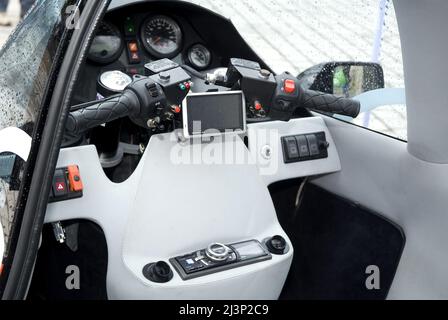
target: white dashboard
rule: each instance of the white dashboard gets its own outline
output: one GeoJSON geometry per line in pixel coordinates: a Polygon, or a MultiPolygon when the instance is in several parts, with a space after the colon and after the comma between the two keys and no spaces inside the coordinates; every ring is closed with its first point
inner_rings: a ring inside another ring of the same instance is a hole
{"type": "Polygon", "coordinates": [[[177,132],[153,135],[137,168],[128,180],[119,184],[111,182],[103,172],[95,146],[89,145],[61,150],[57,168],[77,164],[84,186],[83,197],[75,199],[48,204],[45,222],[49,223],[73,219],[86,219],[97,223],[104,231],[108,249],[107,293],[110,299],[278,299],[290,268],[293,252],[291,243],[279,223],[267,186],[273,182],[292,178],[336,172],[341,169],[336,146],[323,120],[319,117],[293,119],[288,122],[269,122],[248,125],[248,147],[239,136],[221,141],[216,139],[206,144],[179,140],[177,132]],[[214,242],[233,243],[252,239],[264,243],[266,239],[278,234],[285,239],[289,249],[282,254],[273,254],[270,259],[185,280],[174,270],[172,280],[165,283],[158,283],[148,280],[141,270],[150,262],[163,261],[169,264],[171,258],[203,248],[214,242]],[[285,163],[281,140],[285,136],[306,134],[324,131],[327,143],[327,157],[314,160],[285,163]],[[233,150],[232,156],[217,157],[218,153],[233,150]]]}

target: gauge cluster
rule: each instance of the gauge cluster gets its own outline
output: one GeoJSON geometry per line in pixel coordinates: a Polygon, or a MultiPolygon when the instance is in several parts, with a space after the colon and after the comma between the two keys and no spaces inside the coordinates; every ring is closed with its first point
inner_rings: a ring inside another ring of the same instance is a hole
{"type": "Polygon", "coordinates": [[[133,74],[142,72],[145,63],[164,58],[170,58],[180,64],[187,64],[198,70],[204,70],[212,66],[213,61],[220,61],[209,47],[189,24],[185,18],[174,15],[155,13],[136,13],[130,15],[110,18],[106,17],[105,21],[101,23],[91,45],[88,55],[88,60],[95,65],[117,67],[117,63],[125,67],[127,73],[133,74]]]}

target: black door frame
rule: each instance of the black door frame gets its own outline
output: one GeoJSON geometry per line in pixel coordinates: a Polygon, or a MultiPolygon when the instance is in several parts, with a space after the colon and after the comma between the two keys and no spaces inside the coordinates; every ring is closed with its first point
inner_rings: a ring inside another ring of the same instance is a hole
{"type": "Polygon", "coordinates": [[[75,81],[78,77],[82,64],[85,60],[88,47],[92,41],[95,29],[108,7],[110,0],[100,0],[96,1],[82,1],[84,5],[79,20],[78,28],[74,30],[57,78],[48,110],[48,114],[43,131],[41,141],[36,159],[32,178],[26,203],[17,206],[24,205],[23,217],[20,228],[15,250],[12,254],[12,263],[3,294],[2,299],[13,299],[18,300],[25,299],[28,289],[37,255],[52,179],[57,162],[65,128],[66,120],[68,114],[75,81]]]}

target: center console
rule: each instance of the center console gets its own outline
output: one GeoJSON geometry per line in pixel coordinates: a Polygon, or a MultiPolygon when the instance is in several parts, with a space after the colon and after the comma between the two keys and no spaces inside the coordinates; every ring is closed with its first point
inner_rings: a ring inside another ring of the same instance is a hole
{"type": "Polygon", "coordinates": [[[199,250],[170,259],[170,263],[172,264],[183,280],[187,280],[247,265],[272,259],[272,256],[268,249],[257,240],[248,240],[227,245],[219,243],[212,243],[207,248],[199,250]]]}
{"type": "Polygon", "coordinates": [[[242,139],[238,136],[221,141],[214,139],[206,144],[198,144],[192,140],[179,141],[175,133],[153,135],[136,170],[125,182],[118,184],[112,183],[104,174],[95,148],[93,145],[62,149],[58,161],[58,169],[73,164],[77,165],[83,181],[83,198],[52,203],[48,205],[45,223],[75,219],[87,219],[95,222],[104,230],[108,249],[107,291],[109,299],[278,299],[288,274],[293,254],[293,249],[287,236],[279,224],[269,192],[259,175],[257,167],[253,162],[227,164],[210,162],[210,150],[232,150],[249,159],[248,150],[242,139]],[[202,148],[202,162],[192,162],[184,161],[194,148],[202,148]]]}

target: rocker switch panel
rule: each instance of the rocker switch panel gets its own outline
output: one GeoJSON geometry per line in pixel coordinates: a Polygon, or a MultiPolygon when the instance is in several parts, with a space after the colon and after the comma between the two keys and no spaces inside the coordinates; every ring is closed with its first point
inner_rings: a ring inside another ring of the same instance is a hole
{"type": "Polygon", "coordinates": [[[310,133],[306,134],[282,137],[282,142],[284,161],[286,163],[291,163],[296,162],[313,160],[327,158],[328,156],[328,148],[329,144],[326,140],[325,132],[319,132],[315,133],[310,133]]]}

